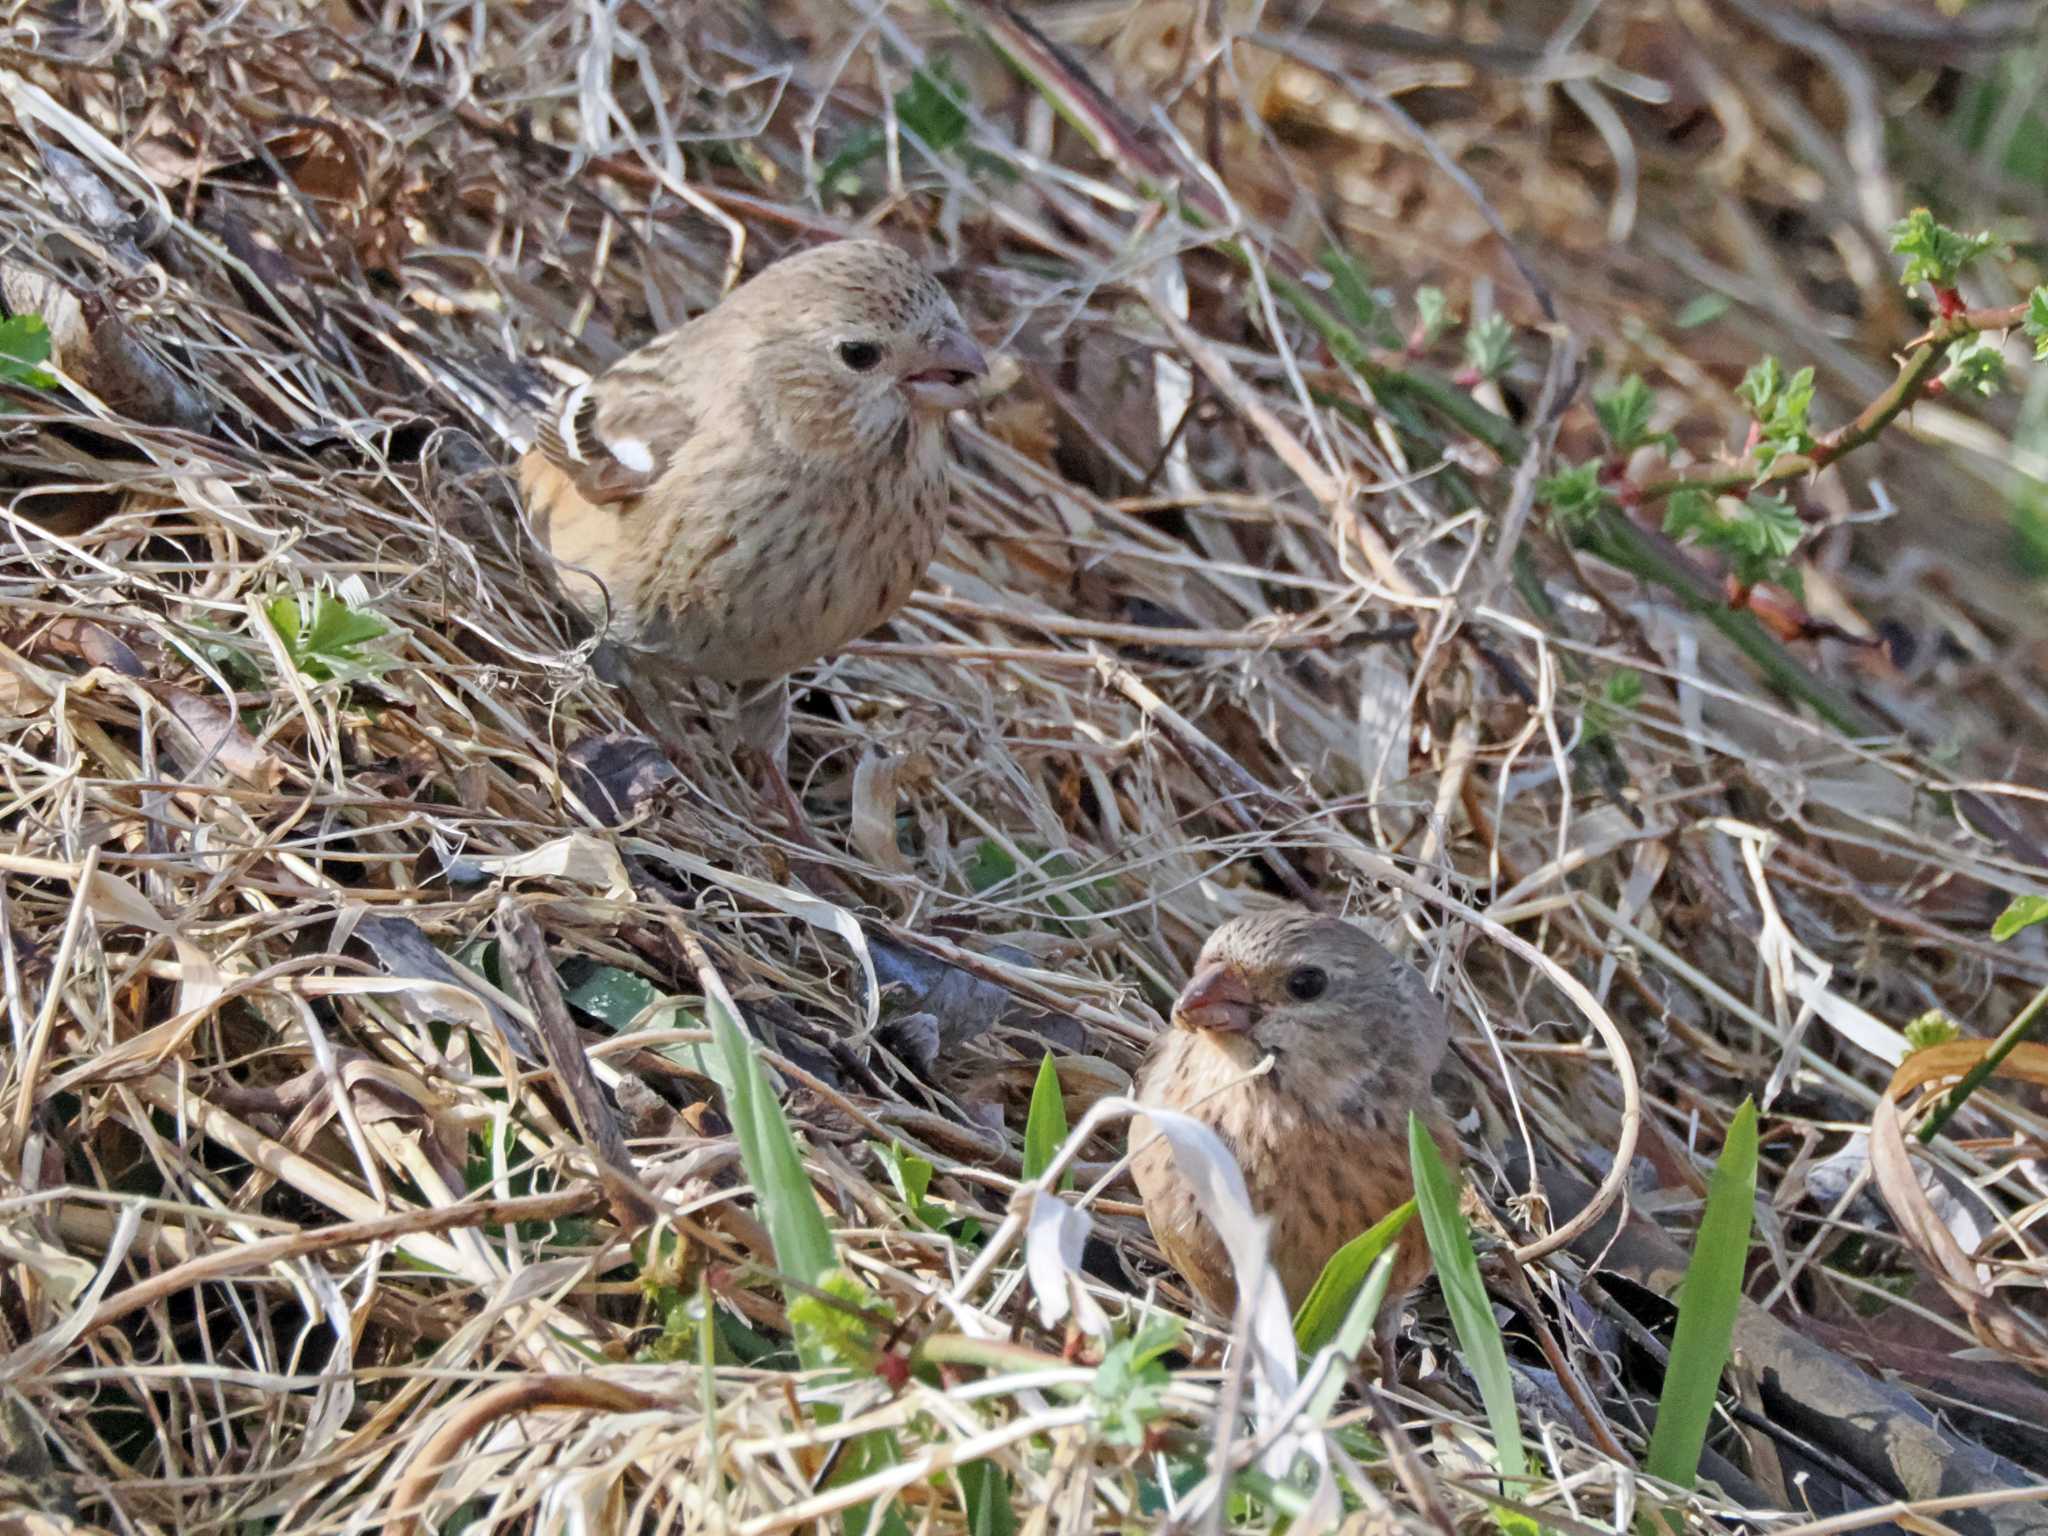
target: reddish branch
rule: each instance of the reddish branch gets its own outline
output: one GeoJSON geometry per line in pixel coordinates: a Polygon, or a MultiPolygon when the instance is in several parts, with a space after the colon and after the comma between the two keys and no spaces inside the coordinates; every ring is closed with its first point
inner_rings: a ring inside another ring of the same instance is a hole
{"type": "MultiPolygon", "coordinates": [[[[1679,491],[1695,489],[1716,495],[1788,480],[1824,468],[1871,441],[1910,406],[1938,389],[1937,371],[1945,347],[1953,341],[1979,332],[2011,328],[2026,319],[2025,304],[2006,308],[1956,312],[1942,315],[1929,330],[1910,344],[1908,354],[1892,384],[1851,421],[1820,437],[1811,453],[1782,455],[1761,467],[1749,456],[1732,466],[1701,475],[1681,476],[1640,487],[1641,502],[1660,501],[1679,491]]],[[[1748,448],[1754,449],[1755,430],[1748,448]]]]}

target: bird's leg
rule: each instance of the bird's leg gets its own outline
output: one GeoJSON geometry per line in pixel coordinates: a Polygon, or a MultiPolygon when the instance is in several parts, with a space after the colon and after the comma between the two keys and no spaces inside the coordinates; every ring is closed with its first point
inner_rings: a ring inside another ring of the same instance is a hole
{"type": "Polygon", "coordinates": [[[743,747],[755,761],[758,790],[779,809],[786,821],[791,838],[822,856],[825,852],[810,831],[806,813],[789,783],[788,757],[791,723],[791,694],[787,679],[778,679],[751,695],[741,695],[735,715],[743,747]]]}
{"type": "Polygon", "coordinates": [[[1378,1361],[1380,1386],[1386,1390],[1398,1385],[1398,1362],[1394,1348],[1401,1313],[1398,1307],[1383,1307],[1374,1325],[1373,1335],[1378,1361]]]}
{"type": "Polygon", "coordinates": [[[672,759],[688,736],[689,726],[677,705],[676,692],[671,688],[662,686],[641,659],[607,642],[593,655],[593,669],[601,679],[623,688],[629,699],[636,703],[655,740],[672,759]]]}

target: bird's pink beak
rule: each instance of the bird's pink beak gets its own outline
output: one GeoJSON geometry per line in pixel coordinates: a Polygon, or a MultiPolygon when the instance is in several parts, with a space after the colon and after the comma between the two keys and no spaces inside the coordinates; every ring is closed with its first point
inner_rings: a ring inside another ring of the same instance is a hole
{"type": "Polygon", "coordinates": [[[974,386],[988,371],[987,359],[972,337],[958,327],[949,327],[933,345],[921,349],[910,358],[900,383],[914,408],[941,413],[973,404],[978,396],[974,386]]]}
{"type": "Polygon", "coordinates": [[[1240,1034],[1249,1033],[1253,1022],[1254,1000],[1245,978],[1235,967],[1225,963],[1213,963],[1199,969],[1175,1002],[1171,1022],[1182,1028],[1240,1034]]]}

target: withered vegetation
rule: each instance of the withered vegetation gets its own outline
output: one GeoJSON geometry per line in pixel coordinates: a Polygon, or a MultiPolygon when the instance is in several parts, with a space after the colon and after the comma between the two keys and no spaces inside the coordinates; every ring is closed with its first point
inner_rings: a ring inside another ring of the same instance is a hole
{"type": "MultiPolygon", "coordinates": [[[[1765,351],[1817,370],[1816,422],[1839,425],[1880,395],[1929,315],[1886,243],[1915,204],[2017,246],[1973,273],[1972,305],[2014,305],[2040,280],[2048,112],[2038,4],[1803,6],[1770,0],[1393,6],[1145,0],[919,4],[257,4],[16,7],[0,47],[0,269],[7,312],[47,322],[52,356],[0,385],[0,971],[9,1049],[0,1114],[0,1426],[11,1507],[118,1531],[821,1529],[1090,1531],[1186,1518],[1324,1529],[1332,1514],[1259,1479],[1245,1383],[1145,1236],[1114,1124],[1079,1151],[1087,1288],[1120,1330],[1187,1316],[1182,1350],[1109,1385],[1094,1344],[1043,1325],[1008,1214],[1034,1072],[1051,1049],[1072,1118],[1122,1090],[1207,930],[1251,905],[1301,898],[1372,921],[1430,972],[1455,1011],[1461,1135],[1497,1232],[1494,1274],[1539,1475],[1515,1496],[1562,1530],[1628,1521],[1677,1278],[1722,1131],[1746,1094],[1763,1105],[1759,1214],[1735,1364],[1693,1512],[1779,1530],[1899,1498],[1959,1530],[2026,1529],[2019,1485],[2048,1480],[2038,1104],[2001,1077],[1911,1161],[1885,1104],[1908,1024],[1935,1009],[1990,1038],[2048,981],[2048,926],[1990,938],[2012,897],[2048,892],[2047,392],[2013,337],[2013,393],[1924,401],[1855,457],[1790,485],[1804,588],[1725,593],[1719,569],[1634,518],[1680,587],[1572,543],[1533,496],[1536,476],[1600,452],[1588,390],[1640,372],[1672,467],[1734,460],[1748,425],[1732,388],[1765,351]],[[803,836],[731,756],[733,699],[677,680],[685,731],[662,739],[605,680],[519,516],[507,474],[535,405],[789,249],[860,228],[903,242],[942,275],[999,365],[990,400],[954,425],[967,471],[941,560],[893,625],[801,679],[789,762],[803,836]],[[707,972],[736,999],[780,1088],[845,1266],[894,1313],[872,1371],[796,1373],[773,1255],[703,1050],[707,972]],[[1511,325],[1516,357],[1479,379],[1460,348],[1490,314],[1511,325]],[[884,1429],[903,1461],[844,1477],[854,1437],[884,1429]],[[912,1201],[879,1149],[892,1143],[936,1171],[912,1201]],[[1427,288],[1457,319],[1415,346],[1427,288]]],[[[1439,1531],[1489,1520],[1477,1400],[1440,1308],[1425,1292],[1387,1395],[1348,1394],[1318,1436],[1356,1520],[1439,1531]]]]}

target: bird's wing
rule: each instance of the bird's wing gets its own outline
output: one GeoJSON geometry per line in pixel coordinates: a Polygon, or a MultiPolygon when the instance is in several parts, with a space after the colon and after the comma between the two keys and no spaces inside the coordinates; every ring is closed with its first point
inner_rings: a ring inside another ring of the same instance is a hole
{"type": "Polygon", "coordinates": [[[689,327],[626,357],[598,377],[567,391],[537,425],[534,449],[565,476],[584,499],[596,505],[615,505],[643,493],[666,473],[676,453],[696,429],[696,414],[686,376],[677,369],[689,327]]]}

